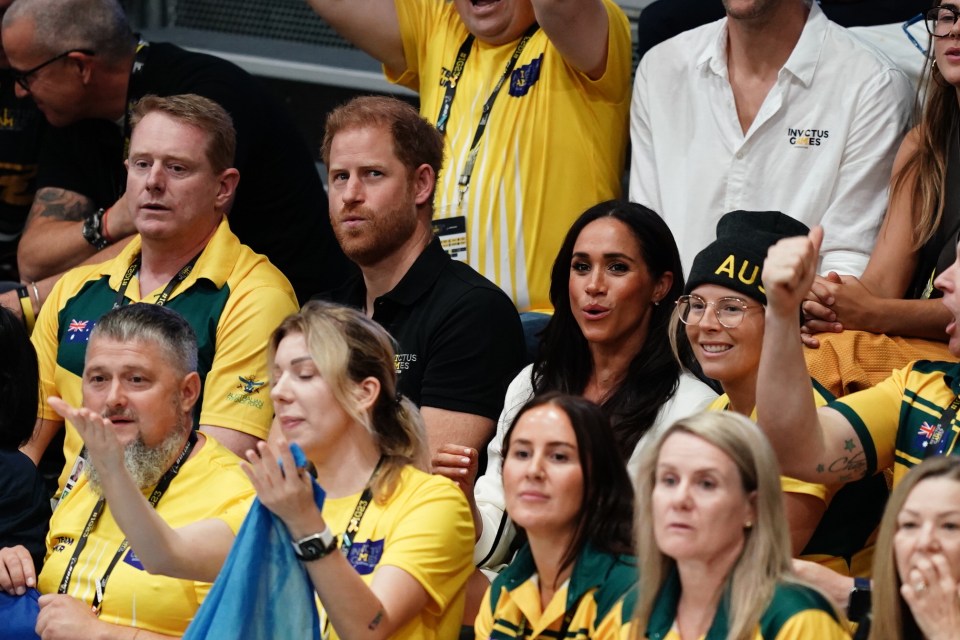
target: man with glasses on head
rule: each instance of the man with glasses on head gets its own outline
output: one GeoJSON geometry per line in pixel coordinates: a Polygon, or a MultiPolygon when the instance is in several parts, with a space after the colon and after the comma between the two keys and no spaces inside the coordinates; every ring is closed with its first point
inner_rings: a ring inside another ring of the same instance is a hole
{"type": "Polygon", "coordinates": [[[819,271],[859,275],[867,264],[886,208],[888,183],[895,153],[905,132],[913,93],[904,73],[881,54],[826,18],[818,4],[800,0],[724,0],[725,18],[681,34],[649,50],[637,70],[631,113],[632,166],[630,172],[630,198],[659,212],[673,231],[687,270],[694,255],[712,240],[711,231],[723,212],[738,209],[777,209],[810,226],[822,223],[829,231],[819,271]]]}
{"type": "MultiPolygon", "coordinates": [[[[238,132],[236,166],[245,178],[229,209],[231,229],[256,252],[264,254],[289,278],[300,299],[333,287],[355,271],[335,241],[326,212],[326,196],[310,152],[289,115],[258,81],[235,65],[211,56],[188,52],[168,43],[138,43],[117,0],[16,0],[5,15],[2,31],[11,65],[17,74],[16,95],[32,98],[53,128],[42,150],[37,196],[19,247],[19,267],[34,306],[47,295],[59,273],[82,262],[101,262],[117,255],[135,229],[123,203],[125,179],[124,155],[129,136],[129,105],[147,94],[161,95],[198,94],[213,100],[229,111],[238,132]]],[[[22,305],[0,296],[0,303],[19,311],[22,305]]]]}

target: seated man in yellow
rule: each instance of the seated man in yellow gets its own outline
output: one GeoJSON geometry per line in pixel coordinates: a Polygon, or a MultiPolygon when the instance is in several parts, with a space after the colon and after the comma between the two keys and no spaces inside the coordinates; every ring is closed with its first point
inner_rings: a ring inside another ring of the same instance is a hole
{"type": "MultiPolygon", "coordinates": [[[[236,146],[234,128],[226,111],[214,102],[194,94],[161,98],[147,95],[133,110],[126,195],[139,234],[110,262],[73,269],[58,282],[38,318],[32,339],[39,355],[42,397],[60,396],[72,406],[80,405],[80,380],[87,343],[97,319],[112,308],[142,301],[171,307],[184,316],[197,334],[202,395],[193,421],[238,455],[266,436],[273,412],[265,387],[266,339],[283,318],[298,308],[289,282],[268,260],[241,243],[229,227],[225,213],[235,193],[240,175],[232,166],[236,146]]],[[[45,402],[39,410],[40,424],[33,440],[23,449],[36,463],[64,420],[45,402]]],[[[81,444],[76,430],[68,424],[64,444],[65,465],[59,483],[61,491],[77,469],[81,444]]]]}
{"type": "Polygon", "coordinates": [[[200,394],[195,333],[179,314],[156,305],[136,304],[111,311],[100,319],[87,348],[83,380],[83,411],[72,410],[57,398],[51,402],[66,413],[101,416],[111,428],[108,433],[116,444],[113,457],[102,454],[107,449],[84,432],[89,447],[97,452],[71,491],[64,494],[50,522],[45,565],[37,577],[31,557],[22,546],[0,549],[0,587],[13,595],[35,585],[42,594],[37,629],[41,637],[124,637],[116,627],[135,627],[137,640],[182,635],[208,591],[211,584],[165,576],[183,573],[176,564],[209,567],[208,577],[212,582],[230,547],[209,544],[222,532],[236,533],[252,501],[253,489],[239,468],[238,459],[212,437],[193,431],[191,414],[200,394]],[[149,537],[149,521],[164,521],[166,538],[149,537]],[[158,562],[159,551],[168,552],[174,560],[158,562]]]}

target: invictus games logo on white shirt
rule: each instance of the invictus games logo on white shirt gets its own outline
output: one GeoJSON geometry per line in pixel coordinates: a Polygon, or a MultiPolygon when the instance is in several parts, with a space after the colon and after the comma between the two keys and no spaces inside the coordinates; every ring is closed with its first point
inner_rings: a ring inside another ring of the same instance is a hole
{"type": "Polygon", "coordinates": [[[798,148],[806,148],[820,146],[825,140],[829,138],[829,131],[816,129],[788,128],[788,141],[791,146],[798,148]]]}

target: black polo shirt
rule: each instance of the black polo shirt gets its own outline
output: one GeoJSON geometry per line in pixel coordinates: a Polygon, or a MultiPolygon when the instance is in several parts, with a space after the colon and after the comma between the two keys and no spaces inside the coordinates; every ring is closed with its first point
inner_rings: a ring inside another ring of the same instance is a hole
{"type": "MultiPolygon", "coordinates": [[[[525,347],[518,312],[505,293],[466,264],[450,259],[436,237],[417,259],[393,290],[375,300],[373,319],[384,327],[398,343],[396,362],[400,391],[418,405],[483,416],[496,420],[501,410],[507,386],[524,362],[525,347]]],[[[317,297],[360,309],[364,307],[367,296],[362,276],[349,280],[343,287],[317,297]]]]}

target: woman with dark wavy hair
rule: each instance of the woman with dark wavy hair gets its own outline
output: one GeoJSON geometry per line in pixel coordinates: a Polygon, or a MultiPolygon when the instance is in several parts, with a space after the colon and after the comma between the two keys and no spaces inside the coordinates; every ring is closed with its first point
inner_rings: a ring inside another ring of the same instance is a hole
{"type": "Polygon", "coordinates": [[[605,415],[595,404],[580,397],[553,392],[534,398],[521,409],[506,433],[502,475],[507,509],[514,522],[525,532],[527,543],[487,591],[475,628],[477,638],[601,637],[615,637],[623,622],[623,595],[635,585],[636,571],[632,548],[633,488],[605,415]]]}
{"type": "MultiPolygon", "coordinates": [[[[495,566],[505,562],[516,530],[504,511],[504,499],[500,473],[501,449],[506,431],[519,409],[535,395],[552,391],[581,396],[598,404],[611,423],[621,460],[635,463],[637,444],[645,433],[661,424],[668,424],[703,407],[717,395],[692,375],[684,372],[672,354],[668,337],[673,301],[682,294],[684,283],[680,258],[672,233],[658,214],[639,204],[609,200],[587,210],[571,225],[552,268],[550,298],[555,310],[543,334],[538,358],[515,378],[508,389],[497,432],[489,446],[487,470],[474,487],[470,483],[478,452],[454,444],[443,447],[433,459],[433,469],[459,482],[469,497],[475,497],[473,508],[478,537],[474,561],[480,566],[495,566]]],[[[689,352],[682,354],[684,366],[695,362],[689,352]]]]}

